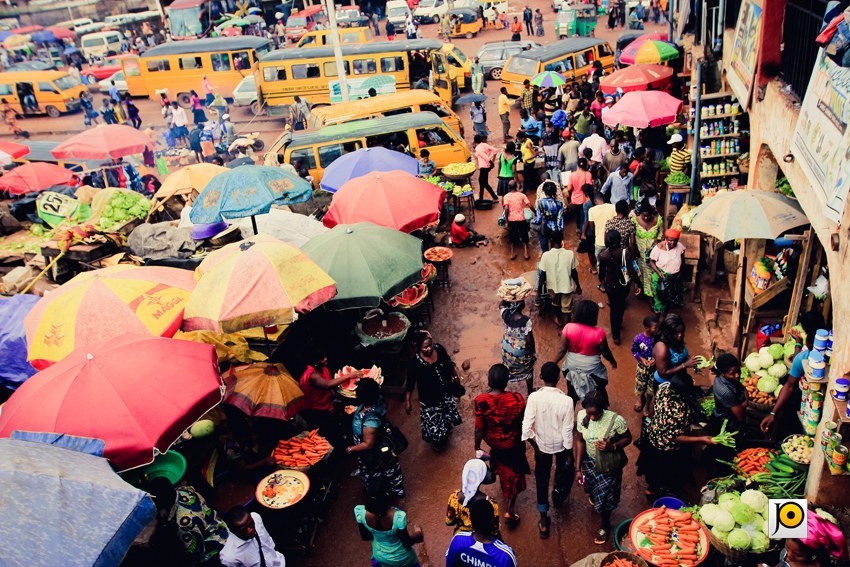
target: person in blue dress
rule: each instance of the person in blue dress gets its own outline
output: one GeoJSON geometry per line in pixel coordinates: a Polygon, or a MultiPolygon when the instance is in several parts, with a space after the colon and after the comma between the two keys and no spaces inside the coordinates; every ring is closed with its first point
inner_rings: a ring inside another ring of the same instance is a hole
{"type": "Polygon", "coordinates": [[[676,314],[669,314],[661,322],[658,328],[657,338],[653,347],[653,355],[656,365],[656,370],[654,376],[655,381],[659,384],[669,381],[671,377],[690,368],[694,368],[697,364],[696,358],[690,356],[684,340],[685,332],[685,325],[681,317],[676,314]]]}

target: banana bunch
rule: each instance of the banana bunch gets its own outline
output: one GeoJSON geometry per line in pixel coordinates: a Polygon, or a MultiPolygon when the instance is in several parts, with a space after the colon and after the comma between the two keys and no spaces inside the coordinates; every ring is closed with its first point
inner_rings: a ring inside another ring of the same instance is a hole
{"type": "Polygon", "coordinates": [[[460,176],[472,174],[475,170],[475,165],[471,162],[461,162],[459,163],[454,163],[446,165],[442,170],[444,174],[455,176],[460,176]]]}

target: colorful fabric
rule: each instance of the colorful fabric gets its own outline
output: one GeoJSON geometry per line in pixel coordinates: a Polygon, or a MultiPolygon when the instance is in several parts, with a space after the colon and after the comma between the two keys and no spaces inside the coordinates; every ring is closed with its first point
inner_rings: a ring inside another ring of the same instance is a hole
{"type": "Polygon", "coordinates": [[[599,327],[591,327],[586,325],[575,323],[567,323],[560,334],[569,341],[569,352],[591,356],[600,354],[600,346],[602,341],[605,337],[605,330],[599,327]]]}
{"type": "Polygon", "coordinates": [[[652,250],[660,240],[660,235],[663,224],[662,218],[658,215],[656,224],[649,230],[643,228],[639,223],[636,217],[631,217],[635,227],[635,237],[637,250],[638,254],[636,259],[640,270],[640,274],[643,293],[648,297],[653,297],[652,280],[652,271],[649,265],[650,254],[652,250]]]}
{"type": "Polygon", "coordinates": [[[446,554],[446,566],[451,567],[476,566],[499,567],[516,567],[517,563],[512,548],[500,540],[495,538],[491,543],[480,543],[475,540],[472,533],[466,532],[458,532],[452,539],[446,554]]]}
{"type": "Polygon", "coordinates": [[[535,357],[534,352],[529,347],[529,336],[532,332],[532,320],[526,316],[518,322],[510,321],[511,311],[504,307],[500,312],[504,323],[504,333],[502,341],[502,362],[507,366],[511,382],[523,381],[532,377],[535,357]]]}
{"type": "Polygon", "coordinates": [[[659,386],[655,399],[655,412],[648,429],[648,438],[653,447],[660,451],[676,451],[680,445],[674,439],[686,432],[688,426],[696,419],[695,413],[691,405],[687,403],[683,396],[674,390],[668,381],[659,386]]]}
{"type": "Polygon", "coordinates": [[[474,401],[475,429],[482,431],[482,440],[492,448],[511,449],[520,443],[522,417],[526,404],[525,400],[521,394],[514,392],[504,392],[500,394],[483,393],[477,396],[474,401]]]}
{"type": "Polygon", "coordinates": [[[635,336],[631,349],[631,352],[634,358],[640,363],[642,358],[651,360],[654,341],[644,333],[640,333],[635,336]]]}
{"type": "Polygon", "coordinates": [[[586,410],[579,410],[577,417],[577,430],[584,440],[587,453],[592,459],[596,460],[599,452],[595,446],[596,442],[606,439],[606,432],[609,439],[618,435],[622,435],[628,431],[628,426],[626,420],[618,414],[610,410],[604,410],[602,415],[598,421],[588,420],[587,426],[583,425],[586,415],[586,410]],[[611,426],[610,433],[608,427],[611,426]]]}
{"type": "MultiPolygon", "coordinates": [[[[462,505],[463,495],[461,491],[456,491],[451,493],[448,500],[446,517],[445,522],[447,526],[454,526],[454,533],[463,532],[470,532],[474,531],[469,514],[469,507],[462,505]]],[[[495,524],[498,525],[499,519],[499,511],[498,504],[487,496],[486,498],[492,505],[494,510],[495,524]]]]}
{"type": "Polygon", "coordinates": [[[503,497],[507,502],[527,489],[526,475],[531,473],[525,452],[525,443],[520,442],[509,449],[500,449],[491,447],[490,453],[492,470],[498,476],[503,497]]]}
{"type": "Polygon", "coordinates": [[[684,297],[682,285],[680,278],[672,275],[666,275],[664,279],[668,288],[661,294],[659,294],[659,285],[662,279],[655,270],[651,270],[651,280],[653,304],[654,311],[657,313],[662,313],[672,308],[679,308],[683,306],[684,302],[684,297]]]}
{"type": "Polygon", "coordinates": [[[506,220],[509,222],[521,222],[525,221],[524,209],[530,206],[529,200],[524,193],[517,191],[512,191],[503,197],[503,206],[507,213],[506,220]]]}
{"type": "Polygon", "coordinates": [[[202,496],[190,486],[182,486],[175,489],[176,495],[175,506],[173,510],[173,519],[176,524],[179,537],[187,553],[195,562],[202,563],[207,562],[218,554],[224,546],[229,534],[228,530],[224,522],[220,520],[215,510],[209,507],[202,496]]]}
{"type": "Polygon", "coordinates": [[[555,235],[563,233],[564,226],[563,211],[563,204],[554,198],[548,197],[537,200],[536,205],[537,215],[542,227],[545,229],[546,234],[550,234],[555,235]]]}
{"type": "Polygon", "coordinates": [[[610,512],[616,509],[620,501],[623,469],[610,472],[600,472],[595,469],[595,461],[587,455],[581,463],[581,469],[584,476],[585,488],[589,493],[594,509],[598,512],[606,511],[610,512]]]}
{"type": "Polygon", "coordinates": [[[656,368],[654,364],[650,366],[645,366],[641,363],[638,363],[636,367],[636,371],[635,392],[637,395],[653,393],[656,385],[654,378],[656,368]]]}
{"type": "Polygon", "coordinates": [[[457,409],[457,403],[455,398],[447,395],[438,403],[430,406],[420,402],[420,411],[421,431],[422,437],[425,442],[438,444],[444,443],[452,431],[454,426],[463,422],[457,409]]]}

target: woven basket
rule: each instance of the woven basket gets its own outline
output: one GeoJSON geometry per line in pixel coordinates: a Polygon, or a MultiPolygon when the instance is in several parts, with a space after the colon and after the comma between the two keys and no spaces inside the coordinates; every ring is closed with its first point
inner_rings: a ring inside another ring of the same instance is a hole
{"type": "Polygon", "coordinates": [[[648,567],[647,561],[636,555],[631,553],[620,551],[616,551],[610,553],[603,558],[600,564],[600,567],[606,567],[612,564],[615,559],[622,559],[627,560],[640,567],[648,567]]]}

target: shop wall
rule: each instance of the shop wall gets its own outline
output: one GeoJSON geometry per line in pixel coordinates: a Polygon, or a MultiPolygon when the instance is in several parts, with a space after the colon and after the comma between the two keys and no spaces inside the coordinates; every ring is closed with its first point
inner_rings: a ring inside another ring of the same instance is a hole
{"type": "MultiPolygon", "coordinates": [[[[790,150],[793,132],[799,116],[800,100],[784,91],[780,80],[774,79],[766,84],[761,94],[757,91],[750,109],[751,135],[751,157],[758,160],[759,166],[751,167],[747,186],[752,189],[773,188],[776,172],[769,159],[764,159],[762,148],[766,147],[781,164],[782,171],[790,182],[802,208],[809,218],[816,233],[826,252],[830,276],[833,311],[832,315],[835,338],[830,376],[830,383],[850,370],[850,268],[850,207],[845,210],[841,224],[839,250],[833,251],[830,244],[831,237],[838,229],[838,225],[824,216],[820,202],[803,171],[795,161],[786,161],[786,156],[794,157],[790,150]]],[[[850,506],[850,476],[832,476],[824,468],[822,452],[816,451],[810,472],[807,493],[811,501],[839,506],[850,506]]],[[[729,60],[734,31],[727,28],[724,39],[724,63],[729,60]]],[[[835,414],[834,405],[829,398],[825,406],[824,421],[835,414]]],[[[850,433],[849,422],[841,433],[847,438],[850,433]]]]}

